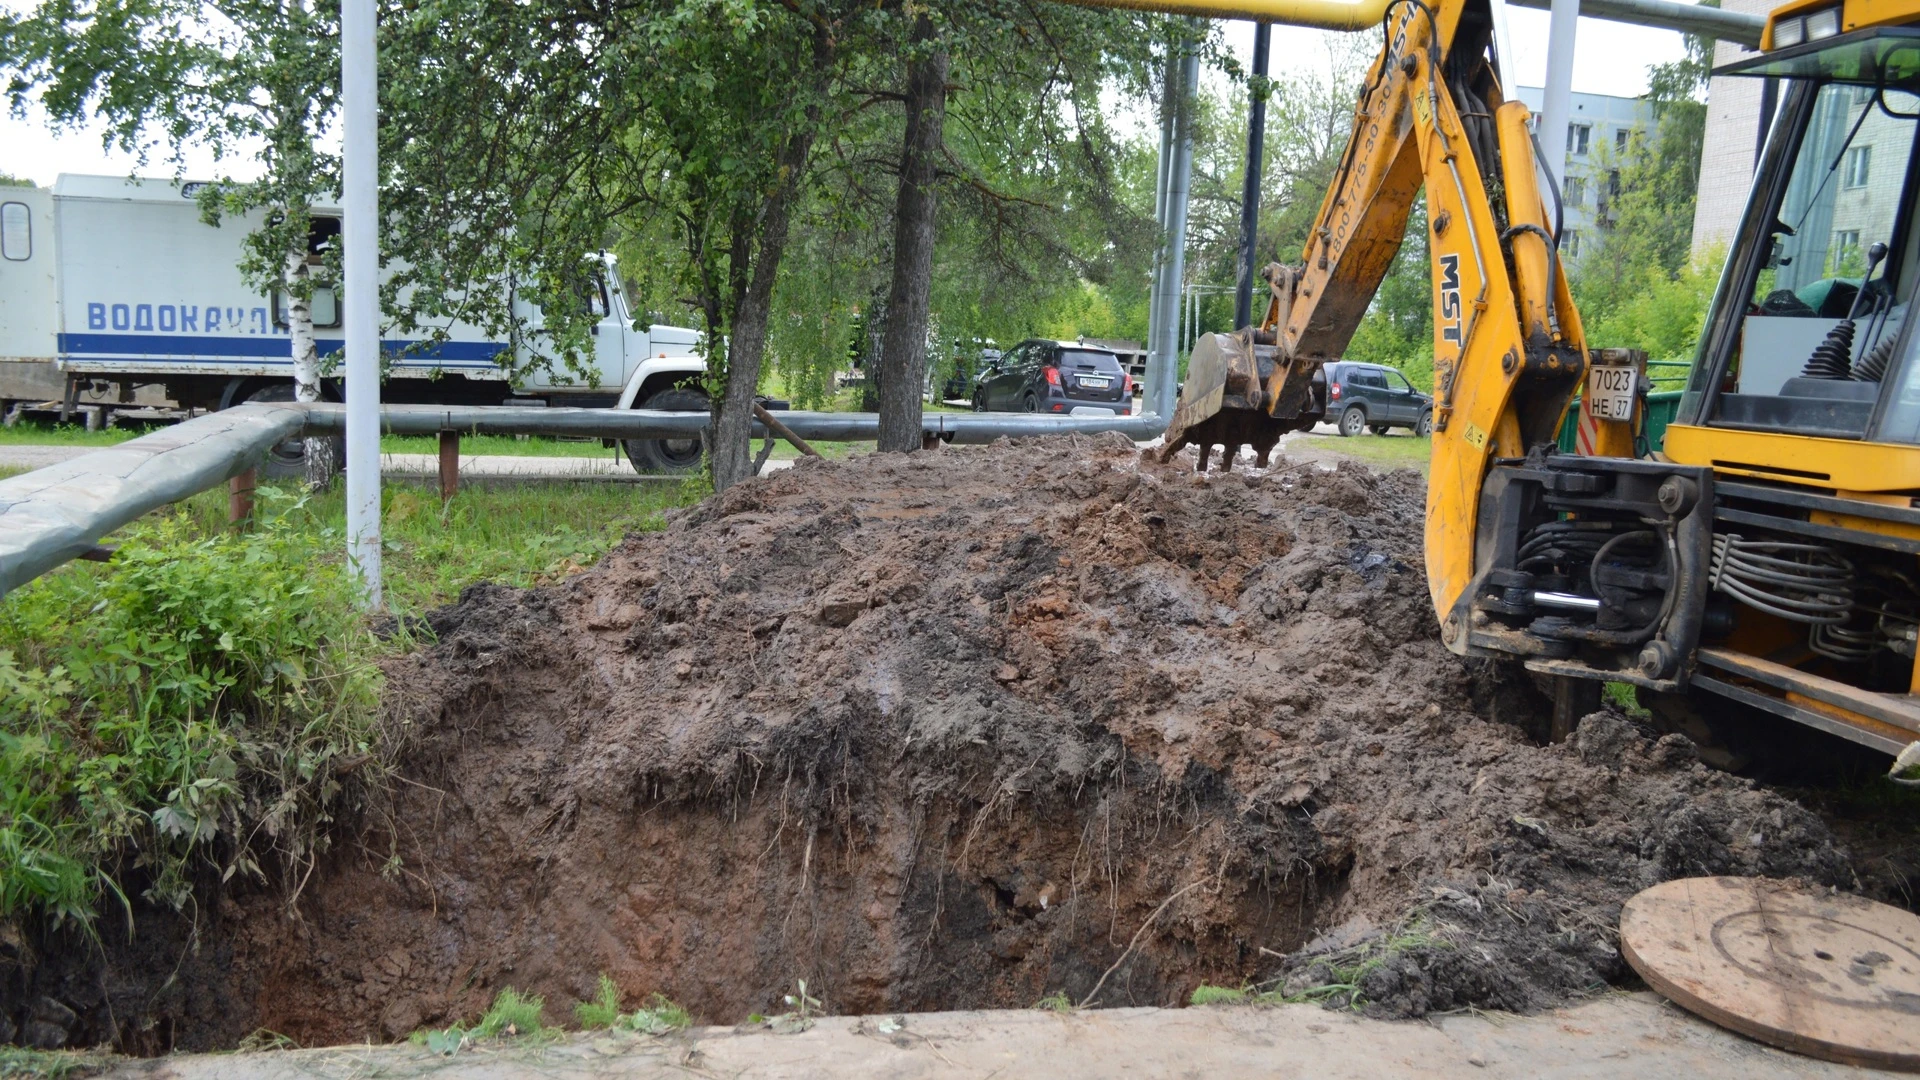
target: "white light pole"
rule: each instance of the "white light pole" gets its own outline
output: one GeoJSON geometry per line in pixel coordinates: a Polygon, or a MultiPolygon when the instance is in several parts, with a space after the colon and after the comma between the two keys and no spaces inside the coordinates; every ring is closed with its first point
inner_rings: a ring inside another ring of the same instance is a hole
{"type": "Polygon", "coordinates": [[[1554,182],[1564,190],[1572,75],[1580,0],[1552,0],[1543,103],[1538,132],[1543,161],[1554,182]]]}
{"type": "Polygon", "coordinates": [[[343,153],[344,324],[346,364],[346,513],[348,557],[370,611],[382,607],[379,442],[380,372],[378,312],[377,115],[376,23],[374,0],[343,0],[341,10],[343,153]]]}

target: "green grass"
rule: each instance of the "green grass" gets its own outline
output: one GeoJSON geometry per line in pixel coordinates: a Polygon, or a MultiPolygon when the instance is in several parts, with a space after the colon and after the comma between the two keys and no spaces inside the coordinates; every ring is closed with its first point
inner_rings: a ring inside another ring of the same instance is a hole
{"type": "Polygon", "coordinates": [[[584,1031],[609,1029],[658,1035],[685,1028],[691,1025],[691,1015],[683,1008],[657,992],[649,1001],[648,1006],[627,1014],[620,1011],[620,991],[610,976],[601,973],[594,999],[576,1004],[574,1014],[577,1025],[584,1031]]]}
{"type": "Polygon", "coordinates": [[[24,420],[11,427],[0,426],[0,446],[31,445],[110,446],[147,433],[150,429],[112,427],[98,431],[87,431],[83,426],[72,424],[49,424],[24,420]]]}
{"type": "Polygon", "coordinates": [[[1308,435],[1294,441],[1313,449],[1351,457],[1382,468],[1410,468],[1427,474],[1431,452],[1431,439],[1413,437],[1396,433],[1383,436],[1367,434],[1350,438],[1335,436],[1308,435]]]}
{"type": "MultiPolygon", "coordinates": [[[[616,458],[620,453],[617,448],[603,447],[599,439],[565,439],[542,436],[519,437],[510,435],[463,435],[460,440],[461,456],[514,456],[596,458],[616,458]]],[[[438,454],[438,437],[430,435],[412,436],[384,435],[381,440],[381,453],[386,454],[438,454]]]]}
{"type": "MultiPolygon", "coordinates": [[[[388,480],[382,487],[383,576],[389,606],[399,613],[417,613],[453,601],[467,585],[485,581],[520,586],[549,582],[593,563],[630,533],[656,530],[663,526],[662,511],[689,503],[699,496],[699,487],[680,483],[631,484],[568,482],[466,485],[444,506],[431,484],[388,480]]],[[[286,516],[306,532],[328,535],[330,546],[321,553],[324,562],[343,566],[344,485],[336,484],[332,491],[297,500],[292,486],[262,486],[259,504],[264,514],[286,516]]],[[[214,488],[163,512],[187,516],[203,534],[224,530],[228,505],[226,490],[214,488]]]]}
{"type": "Polygon", "coordinates": [[[68,1077],[91,1077],[106,1071],[114,1062],[110,1054],[100,1051],[77,1051],[71,1050],[41,1051],[12,1046],[0,1046],[0,1080],[31,1079],[36,1080],[61,1080],[68,1077]]]}

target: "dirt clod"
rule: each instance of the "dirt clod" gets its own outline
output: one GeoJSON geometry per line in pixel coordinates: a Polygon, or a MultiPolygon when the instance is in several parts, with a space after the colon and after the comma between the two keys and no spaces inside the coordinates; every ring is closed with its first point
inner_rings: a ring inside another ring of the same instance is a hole
{"type": "Polygon", "coordinates": [[[657,990],[713,1023],[774,1011],[799,978],[830,1012],[1029,1006],[1055,992],[1105,1005],[1182,1003],[1199,983],[1264,986],[1398,1016],[1470,1006],[1535,1010],[1629,977],[1613,938],[1620,904],[1644,885],[1689,874],[1761,874],[1850,886],[1853,872],[1822,821],[1790,800],[1699,764],[1690,744],[1609,712],[1588,717],[1565,746],[1532,746],[1519,726],[1539,704],[1510,672],[1450,656],[1441,644],[1420,567],[1424,488],[1418,475],[1278,461],[1266,472],[1197,479],[1111,435],[817,463],[731,488],[560,585],[527,591],[478,586],[429,619],[439,644],[391,665],[388,688],[412,743],[391,821],[372,821],[308,882],[295,923],[264,895],[233,912],[231,980],[255,1003],[250,1022],[307,1042],[395,1038],[411,1027],[474,1017],[501,986],[544,995],[557,1021],[608,972],[633,1004],[657,990]]]}

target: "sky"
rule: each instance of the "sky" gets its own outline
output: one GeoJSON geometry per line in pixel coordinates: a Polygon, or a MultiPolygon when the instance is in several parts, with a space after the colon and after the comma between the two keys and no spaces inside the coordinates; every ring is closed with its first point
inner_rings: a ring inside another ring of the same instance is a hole
{"type": "MultiPolygon", "coordinates": [[[[50,130],[44,114],[32,109],[24,118],[0,112],[0,171],[49,186],[59,173],[171,175],[174,169],[158,149],[143,169],[132,154],[103,148],[98,128],[50,130]]],[[[1682,58],[1682,39],[1678,33],[1584,18],[1579,23],[1572,87],[1578,92],[1631,96],[1643,94],[1647,87],[1646,66],[1682,58]]],[[[1510,51],[1519,86],[1539,86],[1544,84],[1548,13],[1509,6],[1510,51]]],[[[1271,70],[1274,75],[1327,68],[1327,32],[1288,27],[1275,27],[1271,70]]],[[[251,158],[231,158],[220,164],[203,148],[188,148],[184,173],[189,179],[205,179],[219,174],[247,180],[259,174],[251,158]]],[[[1245,61],[1251,58],[1253,24],[1233,21],[1225,29],[1227,44],[1245,61]]]]}

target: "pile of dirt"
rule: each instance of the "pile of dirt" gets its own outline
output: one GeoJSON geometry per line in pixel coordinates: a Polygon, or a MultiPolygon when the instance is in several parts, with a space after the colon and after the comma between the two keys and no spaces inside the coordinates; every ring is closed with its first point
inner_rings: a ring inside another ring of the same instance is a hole
{"type": "Polygon", "coordinates": [[[421,1026],[471,1017],[503,985],[545,994],[556,1019],[606,971],[633,1000],[661,991],[712,1023],[773,1011],[799,978],[834,1012],[1027,1006],[1052,993],[1101,1005],[1181,1003],[1198,984],[1262,984],[1403,1016],[1467,1006],[1533,1010],[1629,977],[1613,938],[1620,903],[1640,888],[1677,875],[1757,874],[1852,886],[1852,870],[1822,821],[1793,802],[1699,764],[1690,743],[1600,712],[1565,746],[1532,746],[1520,730],[1540,704],[1524,681],[1450,656],[1440,644],[1420,563],[1423,484],[1417,475],[1283,462],[1260,474],[1205,477],[1151,463],[1117,435],[802,464],[710,499],[560,585],[527,591],[480,586],[431,618],[438,644],[390,666],[389,701],[411,744],[392,812],[307,881],[294,922],[264,894],[223,912],[219,969],[255,1006],[214,1023],[178,1021],[184,1045],[226,1042],[260,1025],[307,1042],[398,1038],[421,1026]]]}

